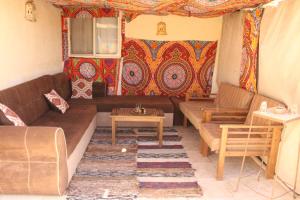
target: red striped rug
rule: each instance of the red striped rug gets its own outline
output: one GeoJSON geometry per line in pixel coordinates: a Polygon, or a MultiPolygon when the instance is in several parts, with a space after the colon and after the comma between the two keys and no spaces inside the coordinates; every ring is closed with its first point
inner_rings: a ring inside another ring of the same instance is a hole
{"type": "Polygon", "coordinates": [[[137,134],[138,135],[137,142],[138,146],[137,157],[137,179],[139,183],[139,192],[138,197],[163,198],[171,198],[169,199],[182,198],[197,199],[202,196],[202,192],[194,174],[194,170],[191,165],[181,142],[181,138],[175,128],[164,128],[164,139],[162,148],[159,145],[155,133],[155,129],[149,128],[139,128],[137,134]]]}

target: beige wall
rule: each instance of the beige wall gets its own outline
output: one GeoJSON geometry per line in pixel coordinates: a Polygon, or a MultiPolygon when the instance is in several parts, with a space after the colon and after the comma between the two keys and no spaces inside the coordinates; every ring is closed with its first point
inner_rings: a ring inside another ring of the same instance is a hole
{"type": "MultiPolygon", "coordinates": [[[[211,41],[220,40],[222,29],[222,17],[204,19],[192,17],[185,17],[172,15],[166,16],[141,15],[129,23],[126,24],[126,37],[133,38],[141,39],[158,40],[202,40],[211,41]],[[160,20],[166,22],[167,26],[167,31],[168,35],[164,36],[156,36],[157,24],[160,20]]],[[[216,91],[216,79],[218,64],[218,59],[216,60],[215,71],[213,80],[213,92],[216,91]]],[[[217,52],[217,58],[218,56],[218,51],[217,52]]]]}
{"type": "Polygon", "coordinates": [[[242,12],[237,12],[232,14],[228,14],[223,17],[223,27],[220,45],[219,61],[218,64],[219,64],[217,81],[218,83],[225,82],[230,83],[234,85],[239,85],[240,70],[242,54],[241,55],[242,49],[243,27],[243,16],[244,16],[242,12]]]}
{"type": "MultiPolygon", "coordinates": [[[[287,0],[282,2],[280,6],[276,8],[270,8],[266,9],[264,15],[261,26],[260,48],[259,67],[259,80],[258,91],[263,94],[281,100],[289,106],[297,103],[300,113],[300,29],[300,0],[287,0]]],[[[300,120],[286,125],[286,130],[283,134],[277,168],[277,172],[279,177],[291,185],[294,183],[298,148],[300,137],[300,120]]],[[[298,192],[300,192],[300,176],[298,179],[298,192]]]]}
{"type": "Polygon", "coordinates": [[[0,34],[0,53],[1,57],[0,62],[0,89],[3,89],[48,73],[54,73],[62,71],[61,42],[60,10],[47,3],[46,0],[35,0],[37,8],[37,22],[34,23],[24,20],[24,7],[26,0],[0,0],[0,25],[1,29],[0,34]]]}
{"type": "MultiPolygon", "coordinates": [[[[299,35],[300,31],[300,0],[286,0],[281,3],[279,7],[275,8],[266,7],[261,26],[260,46],[259,61],[259,71],[258,92],[265,95],[282,101],[288,105],[297,104],[300,112],[300,61],[299,57],[300,53],[300,39],[299,35]]],[[[225,81],[239,86],[240,65],[241,61],[242,37],[242,15],[238,13],[224,17],[223,31],[221,40],[219,62],[218,81],[225,81]]],[[[276,171],[279,178],[290,185],[293,185],[296,169],[296,161],[298,154],[298,148],[300,137],[300,120],[292,123],[287,124],[284,132],[282,138],[276,171]]],[[[298,178],[298,192],[300,192],[300,178],[298,178]]]]}

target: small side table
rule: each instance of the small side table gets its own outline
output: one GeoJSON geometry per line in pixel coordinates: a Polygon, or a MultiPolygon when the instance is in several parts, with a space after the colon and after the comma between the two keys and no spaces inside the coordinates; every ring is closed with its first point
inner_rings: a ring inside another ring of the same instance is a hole
{"type": "MultiPolygon", "coordinates": [[[[287,113],[279,114],[274,112],[274,109],[276,108],[270,108],[266,111],[268,112],[256,111],[254,111],[252,115],[251,124],[250,124],[252,128],[253,118],[255,118],[256,117],[268,120],[271,122],[271,121],[281,123],[284,125],[284,129],[286,125],[286,124],[293,121],[298,120],[300,121],[300,114],[295,114],[287,113]]],[[[299,159],[300,153],[300,141],[299,139],[298,154],[297,163],[295,180],[294,184],[293,193],[294,198],[296,198],[296,189],[297,185],[298,171],[300,163],[299,164],[300,158],[299,159]]],[[[245,159],[245,156],[244,156],[241,168],[241,171],[237,185],[238,183],[239,184],[241,176],[242,171],[243,171],[245,159]]],[[[247,148],[246,146],[245,152],[247,152],[247,148]]],[[[238,184],[237,186],[238,189],[238,184]]]]}

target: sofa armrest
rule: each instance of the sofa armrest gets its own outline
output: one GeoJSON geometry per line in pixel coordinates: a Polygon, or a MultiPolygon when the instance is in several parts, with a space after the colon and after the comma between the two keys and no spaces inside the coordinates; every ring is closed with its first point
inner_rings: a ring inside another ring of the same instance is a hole
{"type": "Polygon", "coordinates": [[[66,144],[63,130],[61,128],[47,127],[24,127],[4,126],[0,126],[0,176],[0,194],[23,194],[46,195],[63,195],[68,183],[67,158],[66,144]]]}
{"type": "Polygon", "coordinates": [[[205,108],[202,110],[203,116],[203,121],[205,122],[222,123],[231,124],[229,123],[239,124],[243,124],[245,121],[249,111],[246,109],[226,108],[205,108]]]}

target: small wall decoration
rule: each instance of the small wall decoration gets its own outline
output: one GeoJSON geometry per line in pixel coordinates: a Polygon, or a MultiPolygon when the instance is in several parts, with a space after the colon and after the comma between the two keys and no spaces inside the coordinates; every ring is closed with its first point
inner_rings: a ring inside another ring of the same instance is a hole
{"type": "Polygon", "coordinates": [[[36,8],[34,3],[33,0],[28,0],[25,4],[25,19],[29,21],[34,22],[36,21],[36,12],[35,14],[36,8]]]}
{"type": "Polygon", "coordinates": [[[166,24],[166,23],[162,21],[158,23],[157,26],[157,35],[167,35],[166,24]]]}

